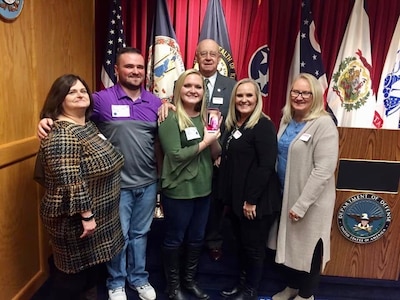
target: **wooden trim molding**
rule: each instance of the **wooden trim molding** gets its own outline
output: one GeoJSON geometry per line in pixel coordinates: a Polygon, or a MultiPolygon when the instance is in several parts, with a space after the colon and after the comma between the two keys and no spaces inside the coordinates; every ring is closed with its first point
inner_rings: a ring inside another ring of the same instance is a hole
{"type": "Polygon", "coordinates": [[[0,169],[6,166],[25,159],[30,157],[36,155],[39,148],[39,141],[37,137],[32,137],[23,139],[9,143],[0,145],[0,169]]]}

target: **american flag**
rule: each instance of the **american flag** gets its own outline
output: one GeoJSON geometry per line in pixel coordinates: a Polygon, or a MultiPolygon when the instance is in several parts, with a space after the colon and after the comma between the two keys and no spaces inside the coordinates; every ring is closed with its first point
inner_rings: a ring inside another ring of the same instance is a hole
{"type": "Polygon", "coordinates": [[[117,81],[117,79],[114,71],[114,67],[116,60],[116,53],[118,49],[125,46],[125,38],[123,28],[123,23],[121,1],[119,0],[113,0],[112,5],[109,16],[108,23],[107,42],[106,49],[104,55],[104,59],[101,71],[101,81],[104,88],[107,88],[114,85],[117,81]]]}

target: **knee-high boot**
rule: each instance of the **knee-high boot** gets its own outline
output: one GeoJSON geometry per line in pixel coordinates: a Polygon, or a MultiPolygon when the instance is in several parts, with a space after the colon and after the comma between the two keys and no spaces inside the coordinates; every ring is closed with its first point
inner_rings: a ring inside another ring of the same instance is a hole
{"type": "Polygon", "coordinates": [[[225,289],[220,292],[221,296],[226,297],[226,298],[229,297],[233,296],[237,294],[242,290],[244,289],[246,282],[246,272],[243,268],[240,273],[238,282],[232,287],[230,288],[225,289]]]}
{"type": "Polygon", "coordinates": [[[180,252],[179,248],[171,248],[163,247],[163,256],[164,270],[167,283],[167,291],[169,299],[178,300],[184,300],[185,298],[181,290],[180,283],[180,269],[179,271],[180,252]]]}
{"type": "Polygon", "coordinates": [[[185,272],[183,280],[183,284],[186,290],[199,299],[209,299],[209,296],[200,288],[195,280],[195,277],[197,273],[198,262],[201,254],[202,248],[200,247],[194,247],[188,246],[186,250],[186,254],[184,264],[184,272],[185,272]]]}
{"type": "Polygon", "coordinates": [[[262,277],[263,271],[263,265],[255,265],[251,266],[246,267],[246,279],[245,284],[241,290],[236,294],[230,297],[229,299],[232,300],[257,300],[257,293],[258,287],[262,277]]]}
{"type": "Polygon", "coordinates": [[[238,251],[240,271],[239,278],[233,287],[226,289],[222,290],[220,293],[222,297],[228,298],[233,296],[237,294],[245,288],[246,280],[246,264],[247,266],[246,259],[244,254],[244,250],[240,250],[238,251]]]}

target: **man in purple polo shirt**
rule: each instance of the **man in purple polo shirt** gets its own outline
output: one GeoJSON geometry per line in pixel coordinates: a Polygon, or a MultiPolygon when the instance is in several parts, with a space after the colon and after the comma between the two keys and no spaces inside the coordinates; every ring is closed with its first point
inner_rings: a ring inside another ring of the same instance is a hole
{"type": "MultiPolygon", "coordinates": [[[[118,83],[111,87],[93,94],[94,104],[94,110],[91,118],[105,137],[125,156],[125,162],[121,175],[120,218],[125,241],[124,249],[107,264],[108,273],[107,286],[110,300],[126,300],[125,285],[126,280],[131,288],[137,291],[140,299],[145,300],[157,299],[155,291],[148,281],[148,273],[145,269],[146,259],[147,234],[150,229],[156,202],[157,186],[157,172],[156,155],[160,149],[156,141],[157,127],[157,112],[161,103],[160,99],[142,87],[145,76],[145,65],[143,56],[138,49],[127,47],[119,49],[114,69],[118,77],[118,83]]],[[[51,119],[43,119],[39,124],[38,137],[45,137],[52,124],[51,119]]]]}
{"type": "Polygon", "coordinates": [[[162,101],[151,93],[145,90],[142,86],[145,76],[145,65],[144,58],[136,48],[121,48],[117,55],[115,71],[118,76],[118,84],[107,89],[94,93],[94,110],[92,118],[101,131],[123,154],[125,158],[125,163],[121,173],[120,217],[123,233],[126,241],[123,250],[106,265],[110,276],[107,280],[110,300],[126,300],[125,289],[125,279],[131,288],[138,291],[141,300],[151,300],[156,299],[155,291],[148,281],[148,273],[145,269],[146,259],[147,234],[150,229],[156,202],[157,186],[157,169],[155,151],[157,128],[157,111],[162,101]]]}

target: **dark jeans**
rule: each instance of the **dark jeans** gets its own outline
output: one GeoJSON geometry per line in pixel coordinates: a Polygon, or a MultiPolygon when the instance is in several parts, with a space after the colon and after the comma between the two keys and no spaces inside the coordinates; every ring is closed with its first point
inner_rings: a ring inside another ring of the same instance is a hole
{"type": "Polygon", "coordinates": [[[162,201],[163,201],[164,216],[166,231],[164,241],[164,246],[168,248],[178,248],[185,242],[188,246],[195,247],[202,247],[204,239],[204,235],[210,204],[210,198],[209,196],[190,199],[173,199],[163,195],[162,201]]]}

